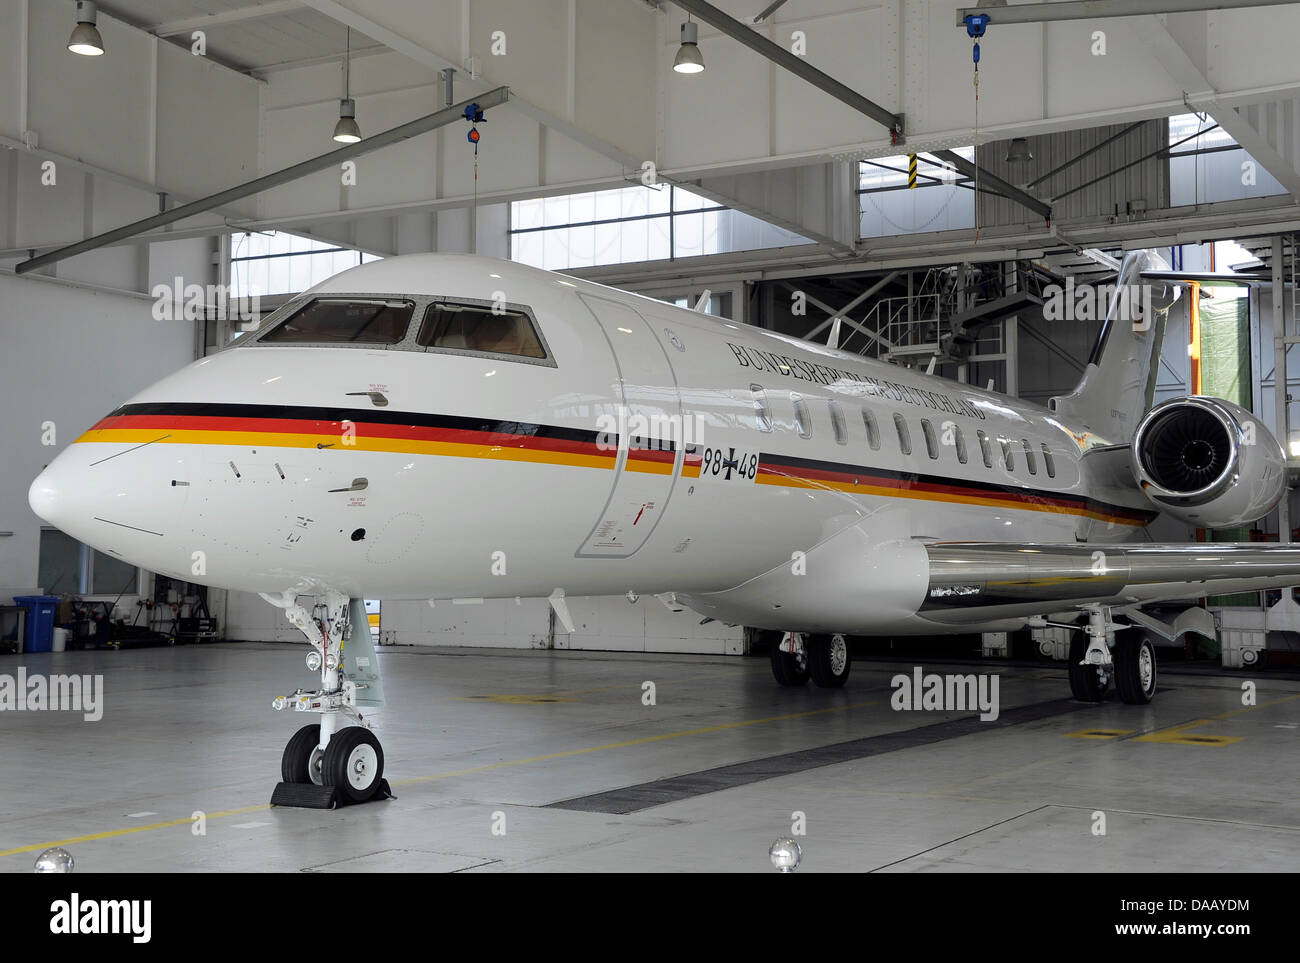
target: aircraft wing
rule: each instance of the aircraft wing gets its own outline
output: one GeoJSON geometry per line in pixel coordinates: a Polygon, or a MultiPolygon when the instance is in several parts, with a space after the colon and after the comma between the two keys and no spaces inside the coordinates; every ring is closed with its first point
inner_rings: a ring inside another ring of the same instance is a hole
{"type": "Polygon", "coordinates": [[[1019,544],[983,542],[936,542],[925,545],[929,558],[929,583],[920,616],[944,624],[977,623],[1057,613],[1095,603],[1118,607],[1300,585],[1300,545],[1247,543],[1135,544],[1019,544]]]}

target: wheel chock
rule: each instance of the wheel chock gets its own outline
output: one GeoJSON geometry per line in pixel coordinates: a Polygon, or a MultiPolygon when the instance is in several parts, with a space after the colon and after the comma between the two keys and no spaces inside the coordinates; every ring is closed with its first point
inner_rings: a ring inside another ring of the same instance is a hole
{"type": "MultiPolygon", "coordinates": [[[[319,786],[312,783],[291,783],[279,782],[275,788],[270,803],[272,807],[318,809],[335,809],[350,803],[345,795],[337,792],[335,787],[319,786]]],[[[390,798],[394,798],[387,780],[382,778],[374,794],[366,802],[378,801],[390,798]]]]}

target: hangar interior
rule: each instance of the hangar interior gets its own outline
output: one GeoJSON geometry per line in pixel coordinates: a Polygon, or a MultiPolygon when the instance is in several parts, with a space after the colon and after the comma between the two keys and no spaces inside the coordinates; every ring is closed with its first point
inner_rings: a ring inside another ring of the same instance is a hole
{"type": "MultiPolygon", "coordinates": [[[[1000,22],[995,2],[978,61],[952,0],[446,0],[110,0],[0,0],[0,392],[5,418],[0,500],[0,669],[104,674],[106,716],[92,726],[69,714],[0,714],[5,761],[42,778],[0,787],[0,869],[24,872],[46,844],[65,842],[84,866],[105,869],[764,870],[772,837],[791,835],[789,813],[808,814],[807,867],[836,870],[1289,869],[1300,827],[1277,811],[1300,788],[1285,758],[1300,720],[1300,611],[1289,589],[1208,598],[1218,634],[1160,645],[1172,690],[1147,707],[1058,705],[1069,639],[1053,626],[942,639],[852,638],[855,674],[845,689],[776,690],[768,673],[769,635],[650,595],[570,597],[571,629],[546,599],[366,600],[391,705],[381,717],[395,800],[329,814],[265,807],[286,730],[269,697],[301,683],[299,628],[255,593],[206,587],[135,567],[45,524],[27,504],[31,481],[90,425],[166,374],[227,349],[296,295],[348,268],[406,254],[471,253],[509,259],[1043,405],[1072,389],[1086,369],[1126,252],[1153,249],[1181,294],[1168,313],[1154,400],[1211,394],[1247,408],[1282,442],[1293,482],[1300,468],[1297,258],[1300,204],[1300,4],[1219,3],[1219,9],[1111,0],[1106,16],[1000,22]],[[919,720],[889,713],[889,680],[917,662],[1003,675],[1003,723],[972,737],[949,710],[919,720]],[[452,114],[377,149],[367,139],[504,89],[509,93],[476,121],[452,114]],[[50,652],[22,650],[35,615],[14,600],[57,597],[50,652]],[[1102,850],[1087,817],[1110,811],[1112,840],[1102,850]],[[85,26],[99,56],[71,52],[68,34],[85,26]],[[205,836],[174,827],[200,810],[213,819],[205,836]],[[1258,703],[1241,704],[1244,681],[1260,687],[1258,703]],[[228,191],[285,170],[264,189],[228,191]],[[148,223],[198,201],[187,217],[148,223]]],[[[1294,488],[1274,511],[1244,527],[1210,531],[1162,517],[1152,541],[1300,541],[1294,488]]]]}

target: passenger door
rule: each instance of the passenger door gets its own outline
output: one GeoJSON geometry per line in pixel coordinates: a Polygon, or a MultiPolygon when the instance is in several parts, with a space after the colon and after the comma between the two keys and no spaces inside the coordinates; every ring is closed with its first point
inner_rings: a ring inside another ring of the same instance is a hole
{"type": "Polygon", "coordinates": [[[636,311],[623,303],[580,293],[609,345],[615,360],[617,380],[611,387],[618,420],[618,450],[613,488],[590,533],[575,553],[579,557],[623,558],[631,556],[643,545],[662,517],[680,469],[683,455],[680,395],[668,355],[648,322],[636,311]]]}

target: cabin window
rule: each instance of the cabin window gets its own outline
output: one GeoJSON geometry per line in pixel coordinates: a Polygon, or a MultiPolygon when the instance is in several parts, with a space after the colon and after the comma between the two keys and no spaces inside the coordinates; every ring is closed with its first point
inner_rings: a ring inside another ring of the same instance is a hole
{"type": "Polygon", "coordinates": [[[984,466],[987,468],[993,468],[992,443],[988,435],[982,430],[977,430],[977,437],[984,466]]]}
{"type": "Polygon", "coordinates": [[[1035,475],[1037,471],[1036,459],[1030,443],[1027,439],[1022,439],[1022,443],[1027,467],[1030,474],[1035,475]]]}
{"type": "Polygon", "coordinates": [[[358,344],[396,344],[404,339],[414,311],[414,302],[406,300],[351,298],[316,298],[306,304],[261,337],[259,343],[335,343],[358,344]]]}
{"type": "Polygon", "coordinates": [[[1045,443],[1041,443],[1041,450],[1046,471],[1049,478],[1056,478],[1054,459],[1049,446],[1045,443]]]}
{"type": "Polygon", "coordinates": [[[757,384],[751,384],[750,388],[757,422],[757,426],[760,431],[769,432],[773,430],[769,412],[765,390],[757,384]]]}
{"type": "Polygon", "coordinates": [[[847,430],[845,418],[841,405],[834,400],[828,402],[833,432],[837,444],[842,445],[847,444],[847,430]]]}
{"type": "Polygon", "coordinates": [[[810,438],[812,434],[812,426],[807,406],[800,395],[792,393],[791,398],[794,410],[794,419],[795,427],[799,435],[804,438],[810,438]]]}
{"type": "Polygon", "coordinates": [[[922,419],[921,422],[923,434],[928,454],[931,459],[938,459],[938,441],[932,424],[929,419],[922,419]]]}
{"type": "Polygon", "coordinates": [[[953,434],[953,440],[955,447],[958,460],[960,464],[966,464],[968,460],[968,455],[963,433],[960,427],[960,426],[950,423],[953,434]]]}
{"type": "Polygon", "coordinates": [[[1008,439],[1000,438],[999,441],[1006,470],[1009,472],[1014,472],[1014,463],[1012,447],[1008,439]]]}
{"type": "Polygon", "coordinates": [[[901,452],[905,455],[910,455],[912,451],[910,437],[910,432],[903,416],[896,413],[893,417],[898,437],[901,452]]]}
{"type": "Polygon", "coordinates": [[[862,413],[868,444],[871,450],[879,450],[880,446],[880,437],[876,419],[873,413],[864,407],[862,413]]]}
{"type": "Polygon", "coordinates": [[[489,304],[476,305],[451,302],[435,302],[429,306],[418,339],[419,345],[432,348],[541,359],[547,356],[530,317],[522,311],[489,304]]]}

